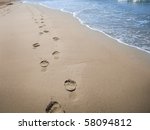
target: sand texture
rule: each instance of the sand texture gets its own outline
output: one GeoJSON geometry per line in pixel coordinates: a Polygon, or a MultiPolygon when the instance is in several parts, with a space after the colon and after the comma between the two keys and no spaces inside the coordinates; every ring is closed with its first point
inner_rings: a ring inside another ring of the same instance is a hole
{"type": "Polygon", "coordinates": [[[119,43],[101,33],[93,31],[80,24],[78,20],[74,18],[69,14],[63,13],[59,11],[53,10],[36,5],[32,5],[19,2],[13,2],[13,5],[4,5],[0,6],[0,112],[36,112],[40,113],[47,112],[76,112],[146,112],[150,112],[150,54],[138,50],[119,43]]]}

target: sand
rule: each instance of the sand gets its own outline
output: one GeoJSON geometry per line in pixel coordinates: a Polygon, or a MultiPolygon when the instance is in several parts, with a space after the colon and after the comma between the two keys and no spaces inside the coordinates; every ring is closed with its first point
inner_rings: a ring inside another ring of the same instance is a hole
{"type": "Polygon", "coordinates": [[[52,112],[67,112],[65,113],[87,112],[150,112],[150,61],[150,54],[128,46],[121,44],[101,33],[92,30],[80,24],[78,20],[72,17],[72,15],[40,6],[27,4],[19,2],[13,2],[14,5],[0,6],[0,112],[31,112],[35,113],[52,112]]]}

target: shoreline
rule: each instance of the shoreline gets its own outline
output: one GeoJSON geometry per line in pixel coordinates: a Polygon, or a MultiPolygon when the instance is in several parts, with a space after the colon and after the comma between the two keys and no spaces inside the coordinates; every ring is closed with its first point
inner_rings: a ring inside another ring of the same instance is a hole
{"type": "Polygon", "coordinates": [[[102,33],[108,37],[112,39],[117,41],[119,43],[123,44],[132,48],[135,48],[139,50],[150,54],[150,51],[145,50],[139,47],[132,45],[131,45],[120,40],[116,38],[111,36],[104,32],[95,28],[93,28],[88,25],[83,23],[83,21],[79,18],[74,15],[77,15],[68,11],[63,10],[65,9],[59,9],[51,8],[41,3],[40,4],[38,4],[42,6],[50,9],[59,11],[70,14],[79,21],[81,25],[85,26],[90,29],[97,32],[102,33]]]}
{"type": "Polygon", "coordinates": [[[0,64],[0,96],[1,94],[0,103],[1,105],[0,112],[32,112],[36,113],[45,112],[89,113],[106,112],[150,112],[149,94],[150,92],[150,72],[149,68],[150,64],[150,55],[135,48],[132,48],[119,43],[115,40],[103,34],[92,30],[83,25],[75,18],[70,14],[43,7],[39,5],[34,5],[15,2],[13,6],[9,6],[5,9],[0,10],[0,50],[0,62],[4,64],[0,64]],[[57,109],[52,109],[53,105],[57,109]]]}

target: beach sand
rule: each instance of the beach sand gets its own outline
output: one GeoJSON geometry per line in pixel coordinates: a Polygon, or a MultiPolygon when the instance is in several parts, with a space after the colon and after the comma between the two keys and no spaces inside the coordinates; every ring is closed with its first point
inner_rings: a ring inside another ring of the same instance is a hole
{"type": "Polygon", "coordinates": [[[121,44],[105,35],[101,33],[92,30],[80,24],[78,20],[72,17],[72,15],[40,6],[27,4],[19,2],[13,2],[14,5],[0,6],[0,112],[31,112],[35,113],[52,112],[64,112],[68,113],[85,112],[150,112],[150,54],[128,46],[121,44]]]}

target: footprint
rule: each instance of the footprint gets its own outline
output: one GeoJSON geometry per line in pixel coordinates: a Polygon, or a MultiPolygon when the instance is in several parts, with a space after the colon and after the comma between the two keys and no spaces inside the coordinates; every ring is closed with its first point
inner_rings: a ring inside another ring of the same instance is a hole
{"type": "Polygon", "coordinates": [[[76,85],[77,87],[76,81],[69,79],[65,81],[64,84],[66,90],[70,92],[72,92],[76,90],[76,85]]]}
{"type": "Polygon", "coordinates": [[[44,60],[40,62],[41,67],[47,67],[49,64],[50,63],[46,60],[44,60]]]}
{"type": "Polygon", "coordinates": [[[56,101],[50,101],[50,102],[47,106],[45,110],[46,113],[65,113],[65,112],[62,108],[60,104],[56,101]]]}
{"type": "Polygon", "coordinates": [[[39,26],[39,28],[42,28],[44,26],[39,26]]]}
{"type": "Polygon", "coordinates": [[[6,5],[13,5],[13,3],[9,3],[6,5]]]}
{"type": "Polygon", "coordinates": [[[46,33],[50,32],[47,30],[42,31],[45,33],[46,33]]]}
{"type": "Polygon", "coordinates": [[[55,51],[51,54],[54,56],[54,59],[58,59],[59,57],[59,53],[61,52],[57,51],[55,51]]]}
{"type": "Polygon", "coordinates": [[[55,41],[58,41],[60,39],[57,37],[53,37],[54,42],[55,41]]]}
{"type": "Polygon", "coordinates": [[[40,23],[45,23],[43,21],[40,23]]]}
{"type": "Polygon", "coordinates": [[[40,35],[44,34],[42,33],[44,32],[39,32],[40,35]]]}
{"type": "Polygon", "coordinates": [[[44,18],[41,18],[41,20],[44,20],[44,18]]]}
{"type": "Polygon", "coordinates": [[[38,43],[34,43],[33,46],[35,48],[40,46],[40,44],[38,43]]]}

